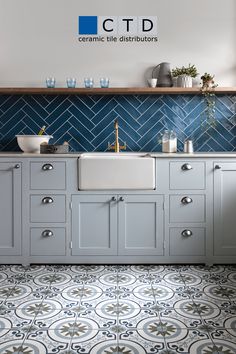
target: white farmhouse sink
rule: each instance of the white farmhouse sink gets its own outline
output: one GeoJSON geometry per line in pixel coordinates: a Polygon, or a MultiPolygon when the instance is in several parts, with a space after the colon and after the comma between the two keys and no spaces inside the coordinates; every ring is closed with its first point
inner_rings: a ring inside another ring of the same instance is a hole
{"type": "Polygon", "coordinates": [[[137,190],[151,190],[155,189],[155,159],[146,154],[124,153],[98,153],[90,154],[85,153],[80,156],[78,162],[79,190],[122,190],[126,189],[137,190]]]}

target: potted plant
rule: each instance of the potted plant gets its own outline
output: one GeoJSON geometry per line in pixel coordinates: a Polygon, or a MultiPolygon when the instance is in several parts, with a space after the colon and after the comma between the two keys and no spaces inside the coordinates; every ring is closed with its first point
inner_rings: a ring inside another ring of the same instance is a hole
{"type": "Polygon", "coordinates": [[[210,73],[205,73],[205,74],[201,76],[202,84],[201,89],[204,90],[214,89],[216,86],[217,88],[217,86],[214,81],[214,75],[208,74],[210,73]]]}
{"type": "Polygon", "coordinates": [[[215,127],[216,123],[215,114],[215,94],[214,89],[218,86],[214,81],[214,75],[212,75],[208,73],[204,73],[201,77],[202,82],[200,90],[201,90],[206,106],[205,110],[204,111],[206,114],[206,123],[210,126],[215,127]]]}
{"type": "Polygon", "coordinates": [[[180,87],[192,87],[192,78],[195,78],[198,74],[197,70],[195,65],[193,65],[189,64],[187,67],[181,66],[183,67],[176,67],[176,68],[172,70],[172,76],[175,78],[177,78],[177,86],[180,87]]]}

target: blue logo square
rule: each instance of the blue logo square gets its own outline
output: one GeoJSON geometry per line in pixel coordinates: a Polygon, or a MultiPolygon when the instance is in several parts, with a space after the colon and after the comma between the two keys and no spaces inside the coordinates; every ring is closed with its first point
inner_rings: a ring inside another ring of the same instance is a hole
{"type": "Polygon", "coordinates": [[[98,24],[97,16],[79,16],[79,34],[82,35],[95,35],[97,34],[97,30],[98,24]]]}

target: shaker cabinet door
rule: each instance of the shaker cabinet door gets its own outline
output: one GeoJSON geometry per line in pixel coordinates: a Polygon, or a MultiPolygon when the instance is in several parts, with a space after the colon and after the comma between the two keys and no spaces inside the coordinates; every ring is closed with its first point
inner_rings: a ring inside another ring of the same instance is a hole
{"type": "Polygon", "coordinates": [[[229,256],[236,255],[236,163],[215,163],[214,166],[214,255],[224,255],[229,256]]]}
{"type": "Polygon", "coordinates": [[[119,255],[140,255],[144,256],[155,255],[163,255],[164,248],[163,245],[163,220],[164,216],[163,209],[163,196],[157,195],[153,196],[149,195],[123,195],[118,197],[118,225],[119,255]]]}
{"type": "Polygon", "coordinates": [[[0,255],[4,256],[11,255],[21,255],[21,163],[8,163],[0,162],[0,255]]]}
{"type": "Polygon", "coordinates": [[[82,196],[72,195],[72,255],[117,255],[117,212],[116,197],[112,195],[95,195],[87,196],[89,195],[82,196]]]}

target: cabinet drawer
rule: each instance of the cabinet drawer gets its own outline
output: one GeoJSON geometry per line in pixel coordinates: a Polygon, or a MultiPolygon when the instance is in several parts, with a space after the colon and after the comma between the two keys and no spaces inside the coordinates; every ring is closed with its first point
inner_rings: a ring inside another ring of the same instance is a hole
{"type": "Polygon", "coordinates": [[[187,228],[183,227],[181,228],[170,228],[170,256],[205,256],[205,228],[201,228],[191,227],[187,228]]]}
{"type": "Polygon", "coordinates": [[[30,189],[45,189],[64,190],[66,187],[66,166],[65,162],[55,162],[48,160],[50,161],[31,162],[30,167],[30,189]]]}
{"type": "Polygon", "coordinates": [[[51,223],[56,222],[65,222],[66,198],[64,195],[40,195],[30,195],[30,222],[47,222],[51,223]]]}
{"type": "Polygon", "coordinates": [[[34,256],[65,255],[66,253],[66,233],[65,228],[52,228],[31,228],[30,233],[30,255],[34,256]]]}
{"type": "Polygon", "coordinates": [[[170,189],[194,189],[192,190],[199,189],[205,189],[205,162],[179,161],[177,162],[170,162],[170,189]]]}
{"type": "Polygon", "coordinates": [[[170,195],[170,222],[205,222],[205,195],[182,194],[184,195],[170,195]]]}

